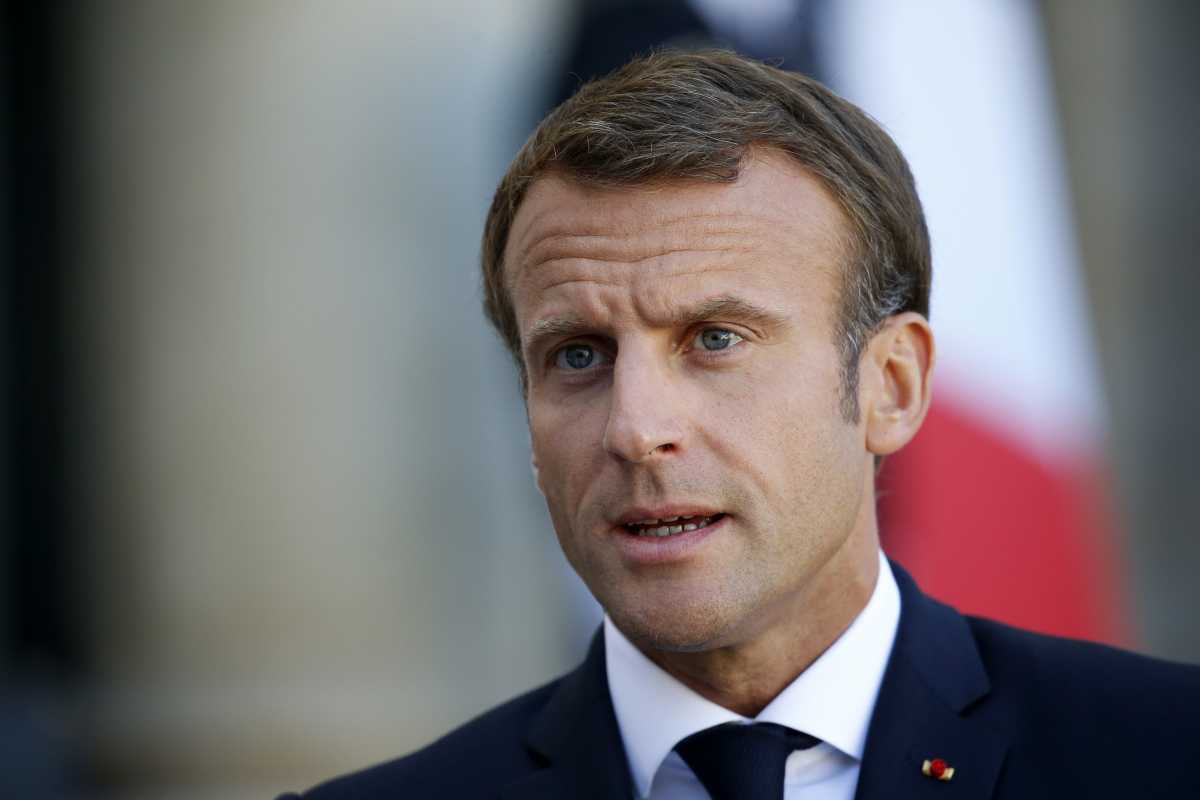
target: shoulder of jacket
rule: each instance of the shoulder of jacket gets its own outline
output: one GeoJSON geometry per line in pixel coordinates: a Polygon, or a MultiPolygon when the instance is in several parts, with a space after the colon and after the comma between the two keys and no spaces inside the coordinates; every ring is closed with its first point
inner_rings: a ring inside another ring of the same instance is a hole
{"type": "Polygon", "coordinates": [[[1000,693],[1020,691],[1021,696],[1036,702],[1039,697],[1061,710],[1087,710],[1094,715],[1111,715],[1125,719],[1143,719],[1149,724],[1157,718],[1180,716],[1182,711],[1200,715],[1200,666],[1171,662],[1103,644],[1036,633],[979,617],[966,617],[995,692],[1000,693]]]}
{"type": "Polygon", "coordinates": [[[560,678],[510,700],[479,715],[426,746],[408,755],[329,780],[300,795],[306,800],[361,800],[398,796],[409,798],[454,796],[471,785],[478,786],[510,779],[535,766],[534,756],[527,751],[523,738],[534,717],[544,706],[564,678],[560,678]]]}

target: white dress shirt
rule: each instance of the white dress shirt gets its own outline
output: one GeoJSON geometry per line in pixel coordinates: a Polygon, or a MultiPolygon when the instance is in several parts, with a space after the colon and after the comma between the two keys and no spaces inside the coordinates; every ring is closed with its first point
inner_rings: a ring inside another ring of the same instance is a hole
{"type": "Polygon", "coordinates": [[[790,800],[853,800],[869,724],[898,625],[900,610],[900,594],[887,561],[880,552],[880,571],[872,596],[848,629],[813,663],[766,706],[753,721],[706,700],[657,666],[638,650],[606,616],[604,623],[606,666],[610,694],[637,794],[645,800],[702,800],[709,795],[673,747],[684,738],[703,729],[729,722],[774,722],[818,737],[822,743],[810,749],[793,752],[786,761],[784,798],[790,800]]]}

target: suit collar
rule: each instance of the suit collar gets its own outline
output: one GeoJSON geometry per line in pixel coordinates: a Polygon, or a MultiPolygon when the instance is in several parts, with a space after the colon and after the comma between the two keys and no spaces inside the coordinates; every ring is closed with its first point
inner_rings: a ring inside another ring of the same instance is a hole
{"type": "MultiPolygon", "coordinates": [[[[901,622],[870,725],[855,799],[883,798],[978,800],[990,799],[1009,745],[1008,735],[972,717],[972,711],[990,693],[990,683],[970,629],[961,614],[921,593],[910,576],[893,561],[892,567],[901,596],[901,622]],[[945,783],[920,774],[923,759],[943,758],[956,770],[952,781],[945,783]]],[[[633,796],[632,782],[607,686],[603,637],[598,630],[583,665],[565,677],[529,730],[525,743],[546,767],[505,787],[500,796],[506,800],[548,800],[565,796],[593,800],[627,800],[633,796]]]]}
{"type": "Polygon", "coordinates": [[[891,562],[901,595],[902,610],[900,626],[893,652],[893,662],[899,657],[909,662],[949,708],[958,714],[991,691],[990,683],[966,620],[955,610],[922,593],[909,574],[895,562],[891,562]]]}
{"type": "MultiPolygon", "coordinates": [[[[830,773],[831,762],[856,771],[861,760],[870,720],[898,628],[901,603],[898,587],[888,563],[880,552],[878,580],[865,606],[840,636],[810,666],[771,700],[755,719],[787,726],[817,737],[850,759],[829,752],[823,759],[813,759],[803,776],[807,781],[821,773],[830,773]]],[[[604,624],[607,676],[615,713],[637,791],[648,797],[654,778],[678,742],[691,734],[723,723],[749,720],[699,695],[650,660],[606,616],[604,624]]]]}
{"type": "Polygon", "coordinates": [[[956,798],[980,800],[991,797],[1008,747],[1008,735],[972,717],[971,711],[991,692],[990,684],[971,631],[963,617],[952,609],[922,594],[905,570],[892,563],[901,594],[901,623],[870,726],[856,796],[857,800],[876,798],[956,798]],[[956,770],[951,782],[944,783],[921,774],[924,759],[942,758],[956,770]]]}
{"type": "Polygon", "coordinates": [[[628,800],[633,797],[632,780],[610,699],[605,669],[604,642],[602,632],[597,630],[582,666],[566,676],[531,726],[525,740],[529,750],[546,763],[544,768],[505,787],[500,794],[504,800],[546,800],[569,797],[585,800],[628,800]]]}

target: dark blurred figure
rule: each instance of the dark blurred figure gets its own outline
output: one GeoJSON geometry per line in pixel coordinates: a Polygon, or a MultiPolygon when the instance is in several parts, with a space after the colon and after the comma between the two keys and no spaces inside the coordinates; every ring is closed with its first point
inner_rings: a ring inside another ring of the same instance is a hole
{"type": "Polygon", "coordinates": [[[732,0],[584,0],[552,101],[555,107],[568,97],[585,81],[609,73],[637,55],[663,48],[690,50],[715,47],[731,49],[757,59],[769,61],[784,68],[821,78],[814,32],[818,27],[822,0],[775,0],[771,2],[740,2],[732,0]]]}
{"type": "Polygon", "coordinates": [[[57,4],[5,2],[0,7],[0,48],[4,64],[0,79],[0,143],[2,147],[0,207],[0,379],[0,545],[0,797],[30,799],[76,797],[65,683],[61,676],[75,674],[80,662],[79,636],[69,607],[68,546],[63,519],[61,437],[62,335],[60,314],[63,240],[62,211],[63,68],[65,51],[57,4]]]}
{"type": "Polygon", "coordinates": [[[0,695],[0,786],[3,797],[27,800],[66,800],[83,797],[75,776],[74,749],[67,715],[60,711],[54,698],[34,692],[26,686],[17,694],[0,695]]]}

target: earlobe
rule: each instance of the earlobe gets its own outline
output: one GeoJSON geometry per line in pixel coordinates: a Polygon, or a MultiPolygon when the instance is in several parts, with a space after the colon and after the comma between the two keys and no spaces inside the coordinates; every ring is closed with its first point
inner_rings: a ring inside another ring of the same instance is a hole
{"type": "Polygon", "coordinates": [[[931,399],[931,375],[935,359],[934,336],[926,319],[916,312],[906,312],[887,319],[871,340],[863,366],[872,370],[872,375],[861,383],[868,397],[863,398],[865,417],[867,450],[876,455],[886,455],[896,452],[915,436],[928,410],[931,399]]]}

